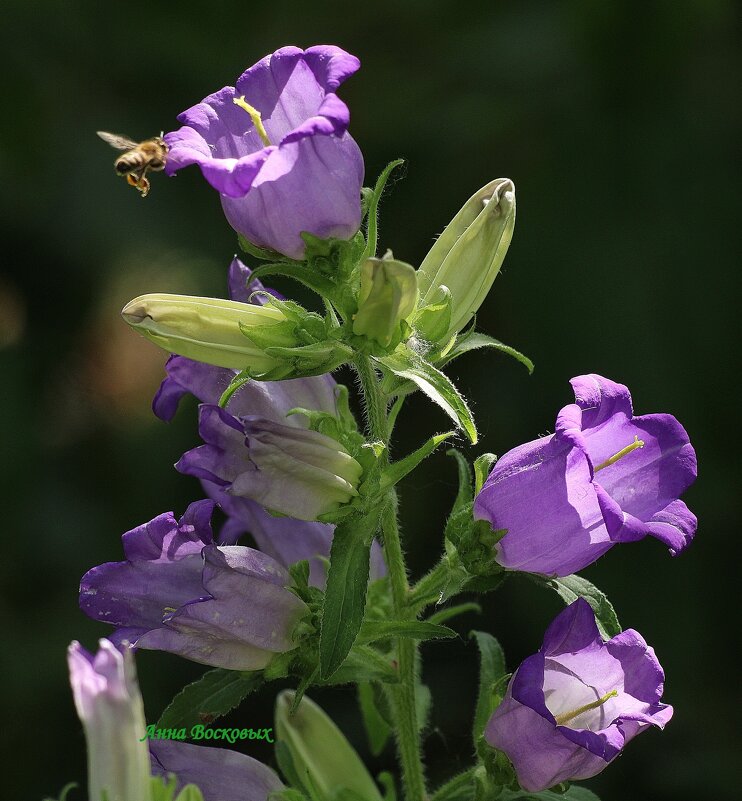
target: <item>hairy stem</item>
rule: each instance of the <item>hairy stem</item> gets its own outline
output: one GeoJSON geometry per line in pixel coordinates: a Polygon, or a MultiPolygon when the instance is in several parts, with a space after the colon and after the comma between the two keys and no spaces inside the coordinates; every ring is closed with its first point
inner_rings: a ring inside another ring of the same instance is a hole
{"type": "MultiPolygon", "coordinates": [[[[399,638],[397,642],[398,665],[401,682],[391,688],[392,706],[395,722],[395,731],[406,801],[425,801],[426,794],[415,700],[415,666],[417,645],[412,639],[399,638]]],[[[407,605],[409,589],[397,518],[397,498],[395,489],[390,489],[386,495],[381,520],[381,525],[385,557],[389,574],[395,618],[402,619],[409,614],[407,605]]],[[[364,397],[369,433],[372,438],[388,444],[388,424],[386,412],[387,405],[371,362],[366,356],[359,355],[355,363],[360,379],[364,397]]],[[[382,458],[388,458],[388,448],[382,458]]]]}

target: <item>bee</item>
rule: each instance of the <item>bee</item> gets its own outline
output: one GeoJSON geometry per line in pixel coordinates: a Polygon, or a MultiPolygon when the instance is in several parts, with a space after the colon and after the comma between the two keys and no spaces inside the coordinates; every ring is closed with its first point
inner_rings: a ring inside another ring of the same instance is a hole
{"type": "Polygon", "coordinates": [[[154,172],[164,170],[168,148],[162,135],[139,142],[134,141],[126,137],[102,131],[97,131],[99,137],[116,149],[126,151],[116,159],[114,165],[117,175],[126,176],[128,184],[139,190],[142,197],[146,197],[150,188],[150,183],[146,176],[147,172],[154,172]]]}

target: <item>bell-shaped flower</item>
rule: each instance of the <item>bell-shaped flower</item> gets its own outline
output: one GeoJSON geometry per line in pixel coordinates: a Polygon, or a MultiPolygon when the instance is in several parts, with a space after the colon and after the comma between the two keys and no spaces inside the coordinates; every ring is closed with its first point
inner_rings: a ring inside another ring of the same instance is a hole
{"type": "Polygon", "coordinates": [[[557,417],[555,433],[512,449],[498,460],[474,503],[474,518],[487,520],[496,532],[505,532],[497,544],[496,561],[505,568],[554,576],[566,576],[592,563],[616,543],[636,541],[650,534],[667,545],[674,556],[688,546],[696,530],[696,518],[679,498],[696,478],[696,454],[682,425],[670,414],[655,414],[633,417],[631,395],[625,386],[591,373],[571,379],[576,402],[564,407],[557,417]]]}
{"type": "Polygon", "coordinates": [[[606,641],[600,637],[592,610],[587,602],[580,598],[560,613],[547,629],[540,651],[523,662],[510,680],[504,699],[491,716],[485,730],[485,739],[492,746],[504,752],[513,763],[520,785],[529,792],[538,792],[564,781],[590,778],[600,772],[617,757],[631,739],[651,726],[662,728],[672,717],[673,707],[662,703],[664,673],[654,653],[638,632],[629,629],[606,641]]]}
{"type": "Polygon", "coordinates": [[[117,626],[114,641],[127,641],[138,648],[169,651],[203,664],[237,670],[254,670],[266,667],[275,655],[295,648],[292,631],[309,609],[287,587],[291,581],[288,572],[268,555],[247,547],[214,544],[210,523],[214,505],[213,501],[200,501],[190,505],[179,522],[170,512],[124,534],[122,539],[126,561],[103,564],[92,569],[81,579],[80,606],[89,617],[117,626]]]}
{"type": "Polygon", "coordinates": [[[146,743],[143,739],[146,726],[142,699],[137,682],[133,657],[130,649],[118,650],[109,640],[101,639],[97,654],[91,654],[74,641],[68,649],[68,665],[76,710],[85,730],[88,755],[88,793],[91,800],[105,798],[109,801],[147,801],[151,798],[150,781],[150,761],[146,743]]]}
{"type": "Polygon", "coordinates": [[[251,757],[230,749],[201,746],[188,743],[164,739],[149,741],[152,774],[167,779],[171,774],[176,777],[177,793],[184,785],[193,784],[199,788],[205,801],[268,801],[269,796],[284,789],[284,785],[274,771],[266,765],[251,757]]]}
{"type": "Polygon", "coordinates": [[[305,231],[321,238],[351,239],[361,223],[360,193],[364,171],[362,153],[347,131],[350,111],[335,93],[342,82],[360,68],[359,59],[334,46],[315,46],[304,51],[295,47],[283,47],[245,71],[234,86],[226,86],[178,116],[183,127],[164,136],[169,149],[165,171],[171,175],[187,165],[198,164],[206,180],[220,193],[223,209],[231,226],[254,245],[270,249],[295,259],[302,259],[306,248],[300,234],[305,231]]]}
{"type": "Polygon", "coordinates": [[[499,272],[512,238],[515,222],[515,189],[511,179],[501,178],[488,183],[470,198],[444,230],[424,259],[417,273],[421,300],[417,328],[419,336],[442,345],[469,323],[489,292],[499,272]],[[440,314],[450,314],[443,334],[434,315],[424,313],[423,307],[440,305],[440,314]]]}

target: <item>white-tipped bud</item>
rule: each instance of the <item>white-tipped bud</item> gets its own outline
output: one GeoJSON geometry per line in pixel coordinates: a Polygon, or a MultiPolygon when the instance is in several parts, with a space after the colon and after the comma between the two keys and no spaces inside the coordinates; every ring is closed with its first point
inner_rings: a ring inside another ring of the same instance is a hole
{"type": "Polygon", "coordinates": [[[261,334],[274,330],[275,337],[270,344],[285,347],[292,347],[300,344],[287,334],[286,327],[279,324],[287,322],[286,316],[273,304],[260,306],[222,299],[165,294],[147,294],[134,299],[121,310],[124,320],[143,336],[167,351],[216,366],[241,370],[248,369],[256,374],[266,373],[278,366],[279,362],[268,356],[245,335],[252,329],[262,329],[261,334]]]}
{"type": "Polygon", "coordinates": [[[418,318],[418,332],[423,338],[442,343],[467,325],[487,295],[501,267],[513,234],[516,213],[515,190],[513,181],[502,177],[489,183],[473,195],[456,215],[437,240],[423,261],[417,273],[421,309],[440,298],[440,287],[446,287],[451,295],[451,315],[445,336],[433,336],[425,329],[431,326],[433,322],[418,318]]]}

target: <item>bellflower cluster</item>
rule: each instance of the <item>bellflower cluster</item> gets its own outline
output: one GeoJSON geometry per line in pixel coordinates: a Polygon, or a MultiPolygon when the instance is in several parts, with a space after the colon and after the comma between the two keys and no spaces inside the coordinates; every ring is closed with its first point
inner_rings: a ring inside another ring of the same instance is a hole
{"type": "Polygon", "coordinates": [[[399,162],[388,164],[373,188],[363,188],[362,154],[348,132],[349,112],[336,91],[359,67],[358,59],[335,46],[283,47],[245,71],[238,80],[179,115],[182,128],[164,135],[167,174],[194,163],[221,197],[224,212],[253,268],[234,257],[228,272],[229,299],[143,293],[124,307],[123,317],[136,331],[171,354],[152,407],[157,416],[169,422],[186,394],[197,399],[199,444],[179,456],[177,471],[198,479],[205,498],[193,502],[179,520],[171,511],[123,534],[124,560],[92,567],[80,581],[80,606],[87,615],[115,629],[94,657],[74,643],[68,657],[75,701],[88,741],[91,801],[377,801],[472,801],[519,798],[602,772],[637,734],[670,721],[673,708],[662,702],[664,673],[652,649],[634,629],[622,630],[611,603],[578,572],[619,543],[653,536],[677,555],[690,544],[698,523],[680,497],[696,478],[696,455],[683,426],[669,414],[634,415],[628,387],[592,373],[571,379],[576,401],[559,411],[554,432],[496,457],[484,453],[472,461],[455,449],[460,486],[443,533],[444,553],[428,573],[412,582],[398,523],[397,485],[455,431],[433,434],[408,453],[398,453],[391,442],[401,408],[418,389],[475,445],[478,435],[470,405],[445,371],[450,361],[482,347],[509,354],[532,370],[529,358],[475,328],[475,317],[499,273],[515,230],[515,186],[507,177],[488,182],[463,205],[417,268],[391,255],[377,256],[379,207],[386,183],[399,162]],[[501,647],[489,632],[473,632],[482,659],[472,738],[477,762],[436,789],[428,788],[421,743],[434,698],[422,682],[420,641],[444,642],[458,633],[446,624],[473,604],[440,605],[462,592],[494,592],[511,571],[523,571],[569,604],[547,628],[541,649],[509,675],[501,647]],[[277,773],[245,753],[181,742],[194,724],[203,729],[279,678],[293,687],[277,695],[275,715],[277,773]],[[305,696],[308,689],[338,684],[356,684],[360,715],[374,756],[394,737],[399,760],[400,784],[387,777],[384,794],[334,721],[305,696]],[[134,649],[165,650],[211,668],[177,694],[155,723],[147,726],[131,660],[134,649]],[[295,280],[321,297],[314,312],[262,285],[266,275],[295,280]],[[342,367],[357,376],[358,405],[330,373],[342,367]],[[211,523],[215,512],[224,518],[215,535],[211,523]],[[257,548],[238,543],[245,534],[257,548]],[[362,410],[364,427],[350,409],[362,410]]]}

